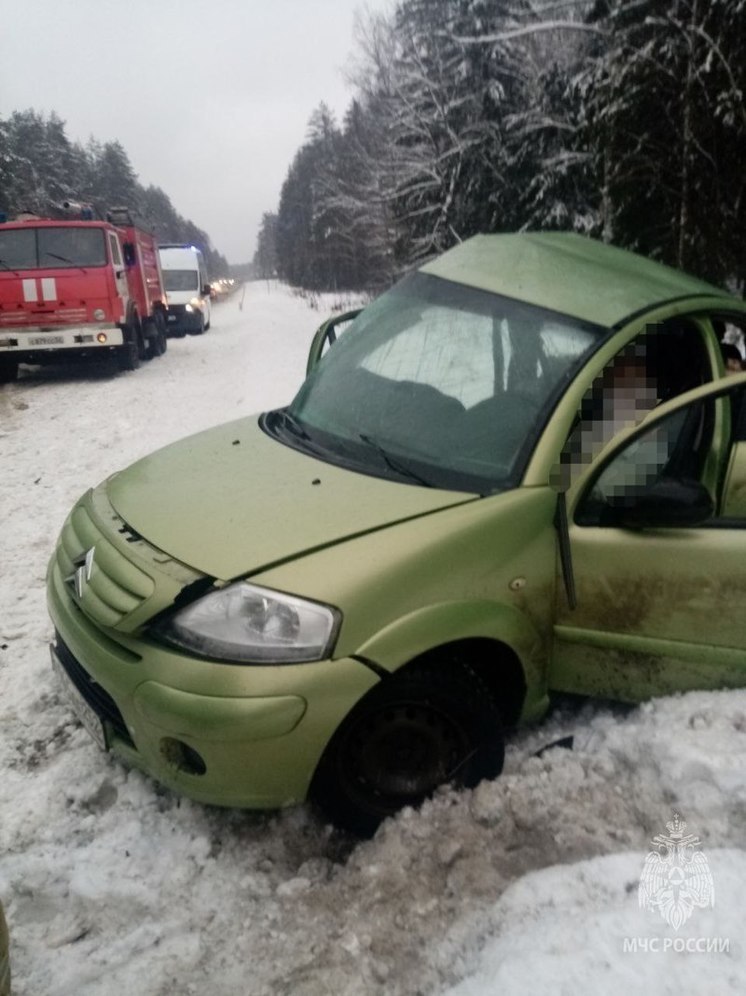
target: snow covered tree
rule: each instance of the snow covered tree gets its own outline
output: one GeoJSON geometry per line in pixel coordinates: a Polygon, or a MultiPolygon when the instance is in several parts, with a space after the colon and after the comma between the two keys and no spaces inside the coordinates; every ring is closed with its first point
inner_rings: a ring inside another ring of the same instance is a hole
{"type": "Polygon", "coordinates": [[[296,155],[282,187],[276,225],[276,245],[278,274],[292,283],[314,290],[346,288],[354,285],[352,276],[347,217],[335,197],[335,169],[340,160],[342,139],[331,112],[322,103],[310,118],[307,141],[296,155]]]}
{"type": "Polygon", "coordinates": [[[602,192],[602,229],[604,237],[718,282],[744,274],[743,232],[746,221],[746,121],[743,98],[746,87],[746,0],[638,0],[634,5],[622,0],[605,0],[597,5],[594,19],[608,32],[608,46],[589,71],[586,109],[588,142],[594,153],[596,177],[602,192]]]}
{"type": "Polygon", "coordinates": [[[337,269],[337,286],[348,288],[383,288],[393,280],[392,248],[393,240],[388,204],[382,184],[380,132],[377,118],[363,107],[361,101],[355,99],[346,115],[343,128],[336,139],[334,155],[321,163],[315,186],[316,219],[326,228],[336,231],[334,264],[337,269]]]}
{"type": "Polygon", "coordinates": [[[79,197],[79,184],[82,178],[83,159],[68,141],[62,120],[53,113],[47,118],[32,110],[13,113],[5,123],[5,155],[8,161],[5,194],[10,211],[28,211],[44,213],[66,200],[79,197]]]}
{"type": "Polygon", "coordinates": [[[269,279],[275,277],[278,269],[276,240],[277,220],[277,215],[266,211],[263,215],[257,242],[257,246],[253,262],[253,268],[255,275],[263,279],[269,279]]]}
{"type": "Polygon", "coordinates": [[[587,228],[590,209],[582,192],[582,166],[587,156],[579,152],[574,105],[566,106],[571,68],[580,53],[579,14],[589,5],[581,0],[536,3],[529,0],[403,0],[391,24],[389,45],[381,45],[376,34],[369,55],[369,77],[378,78],[378,105],[384,162],[379,170],[396,229],[395,247],[398,266],[407,267],[479,231],[505,231],[530,226],[587,228]]]}
{"type": "Polygon", "coordinates": [[[155,235],[159,242],[179,242],[184,240],[183,232],[185,221],[175,209],[168,196],[161,188],[152,185],[141,191],[139,199],[139,213],[144,223],[155,235]]]}
{"type": "Polygon", "coordinates": [[[485,38],[483,44],[509,41],[519,46],[522,86],[514,102],[515,108],[507,117],[505,138],[506,182],[515,204],[515,228],[590,232],[597,224],[598,212],[591,171],[591,156],[585,144],[581,126],[583,98],[578,78],[588,56],[604,40],[598,29],[585,23],[590,4],[585,0],[537,0],[514,7],[511,21],[506,21],[494,36],[485,38]]]}
{"type": "Polygon", "coordinates": [[[743,96],[746,89],[746,0],[401,0],[390,18],[369,14],[360,31],[362,54],[354,80],[358,94],[341,128],[321,127],[297,155],[286,180],[277,221],[280,270],[287,279],[314,287],[349,283],[383,287],[397,274],[477,232],[528,229],[566,229],[593,234],[715,280],[745,282],[746,256],[742,234],[746,220],[746,115],[743,96]]]}
{"type": "Polygon", "coordinates": [[[394,216],[400,230],[395,253],[403,265],[411,265],[440,252],[476,231],[507,227],[508,202],[504,197],[502,142],[503,113],[515,82],[515,68],[507,57],[500,61],[494,50],[462,40],[482,31],[489,17],[499,17],[498,2],[461,0],[406,0],[398,7],[395,19],[397,50],[388,83],[389,96],[384,104],[390,150],[391,199],[394,216]]]}
{"type": "Polygon", "coordinates": [[[140,206],[140,192],[137,176],[121,143],[114,141],[104,143],[100,148],[100,153],[92,165],[92,187],[90,198],[97,206],[102,215],[112,206],[126,206],[136,213],[140,206]]]}

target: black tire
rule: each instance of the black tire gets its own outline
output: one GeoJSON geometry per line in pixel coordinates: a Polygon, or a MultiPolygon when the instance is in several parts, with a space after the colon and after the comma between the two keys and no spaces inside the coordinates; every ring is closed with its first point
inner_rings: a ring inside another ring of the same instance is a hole
{"type": "Polygon", "coordinates": [[[405,806],[418,806],[440,785],[448,782],[464,787],[473,787],[485,778],[497,777],[504,762],[504,739],[499,712],[479,680],[463,666],[445,664],[437,668],[406,670],[383,680],[358,703],[334,734],[320,761],[310,789],[311,799],[335,825],[363,837],[371,836],[383,820],[405,806]]]}
{"type": "Polygon", "coordinates": [[[124,372],[133,371],[139,368],[141,359],[140,337],[135,333],[133,338],[128,339],[120,348],[117,354],[117,365],[119,370],[124,372]]]}
{"type": "Polygon", "coordinates": [[[148,359],[148,343],[142,328],[138,320],[135,330],[135,338],[137,345],[139,358],[141,361],[148,359]]]}
{"type": "Polygon", "coordinates": [[[190,334],[195,335],[202,335],[205,331],[205,327],[204,314],[200,313],[198,326],[194,329],[190,331],[190,334]]]}
{"type": "Polygon", "coordinates": [[[9,383],[15,381],[18,373],[19,361],[3,356],[0,360],[0,384],[9,383]]]}
{"type": "Polygon", "coordinates": [[[167,337],[165,324],[161,312],[156,312],[153,318],[148,324],[147,349],[147,358],[150,359],[161,356],[167,351],[167,337]]]}

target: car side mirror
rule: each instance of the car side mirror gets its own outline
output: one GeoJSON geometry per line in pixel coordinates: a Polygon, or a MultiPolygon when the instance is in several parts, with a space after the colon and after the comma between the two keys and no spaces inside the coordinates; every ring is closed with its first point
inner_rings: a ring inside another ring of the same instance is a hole
{"type": "Polygon", "coordinates": [[[696,526],[709,519],[714,514],[714,504],[708,491],[699,481],[663,477],[641,492],[610,497],[606,499],[609,513],[607,523],[624,528],[687,527],[696,526]]]}
{"type": "Polygon", "coordinates": [[[212,289],[211,284],[205,284],[201,292],[203,296],[209,296],[211,295],[211,291],[212,289]]]}

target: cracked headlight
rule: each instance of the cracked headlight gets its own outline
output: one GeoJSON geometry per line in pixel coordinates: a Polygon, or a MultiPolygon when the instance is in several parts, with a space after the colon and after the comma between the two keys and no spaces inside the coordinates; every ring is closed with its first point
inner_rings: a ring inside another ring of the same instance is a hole
{"type": "Polygon", "coordinates": [[[151,635],[175,647],[216,660],[235,663],[291,663],[321,660],[330,654],[339,623],[339,613],[329,607],[245,582],[237,582],[203,597],[153,626],[150,631],[151,635]]]}

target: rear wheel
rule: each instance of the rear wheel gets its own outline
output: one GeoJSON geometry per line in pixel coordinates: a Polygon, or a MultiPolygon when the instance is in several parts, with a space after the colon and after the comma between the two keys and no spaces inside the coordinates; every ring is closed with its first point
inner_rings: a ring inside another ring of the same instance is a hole
{"type": "Polygon", "coordinates": [[[471,788],[484,778],[496,777],[503,768],[504,742],[499,712],[481,683],[465,666],[452,665],[404,671],[388,678],[371,690],[349,714],[329,743],[313,779],[311,796],[333,823],[363,837],[372,835],[382,820],[406,806],[418,806],[443,782],[471,788]]]}

